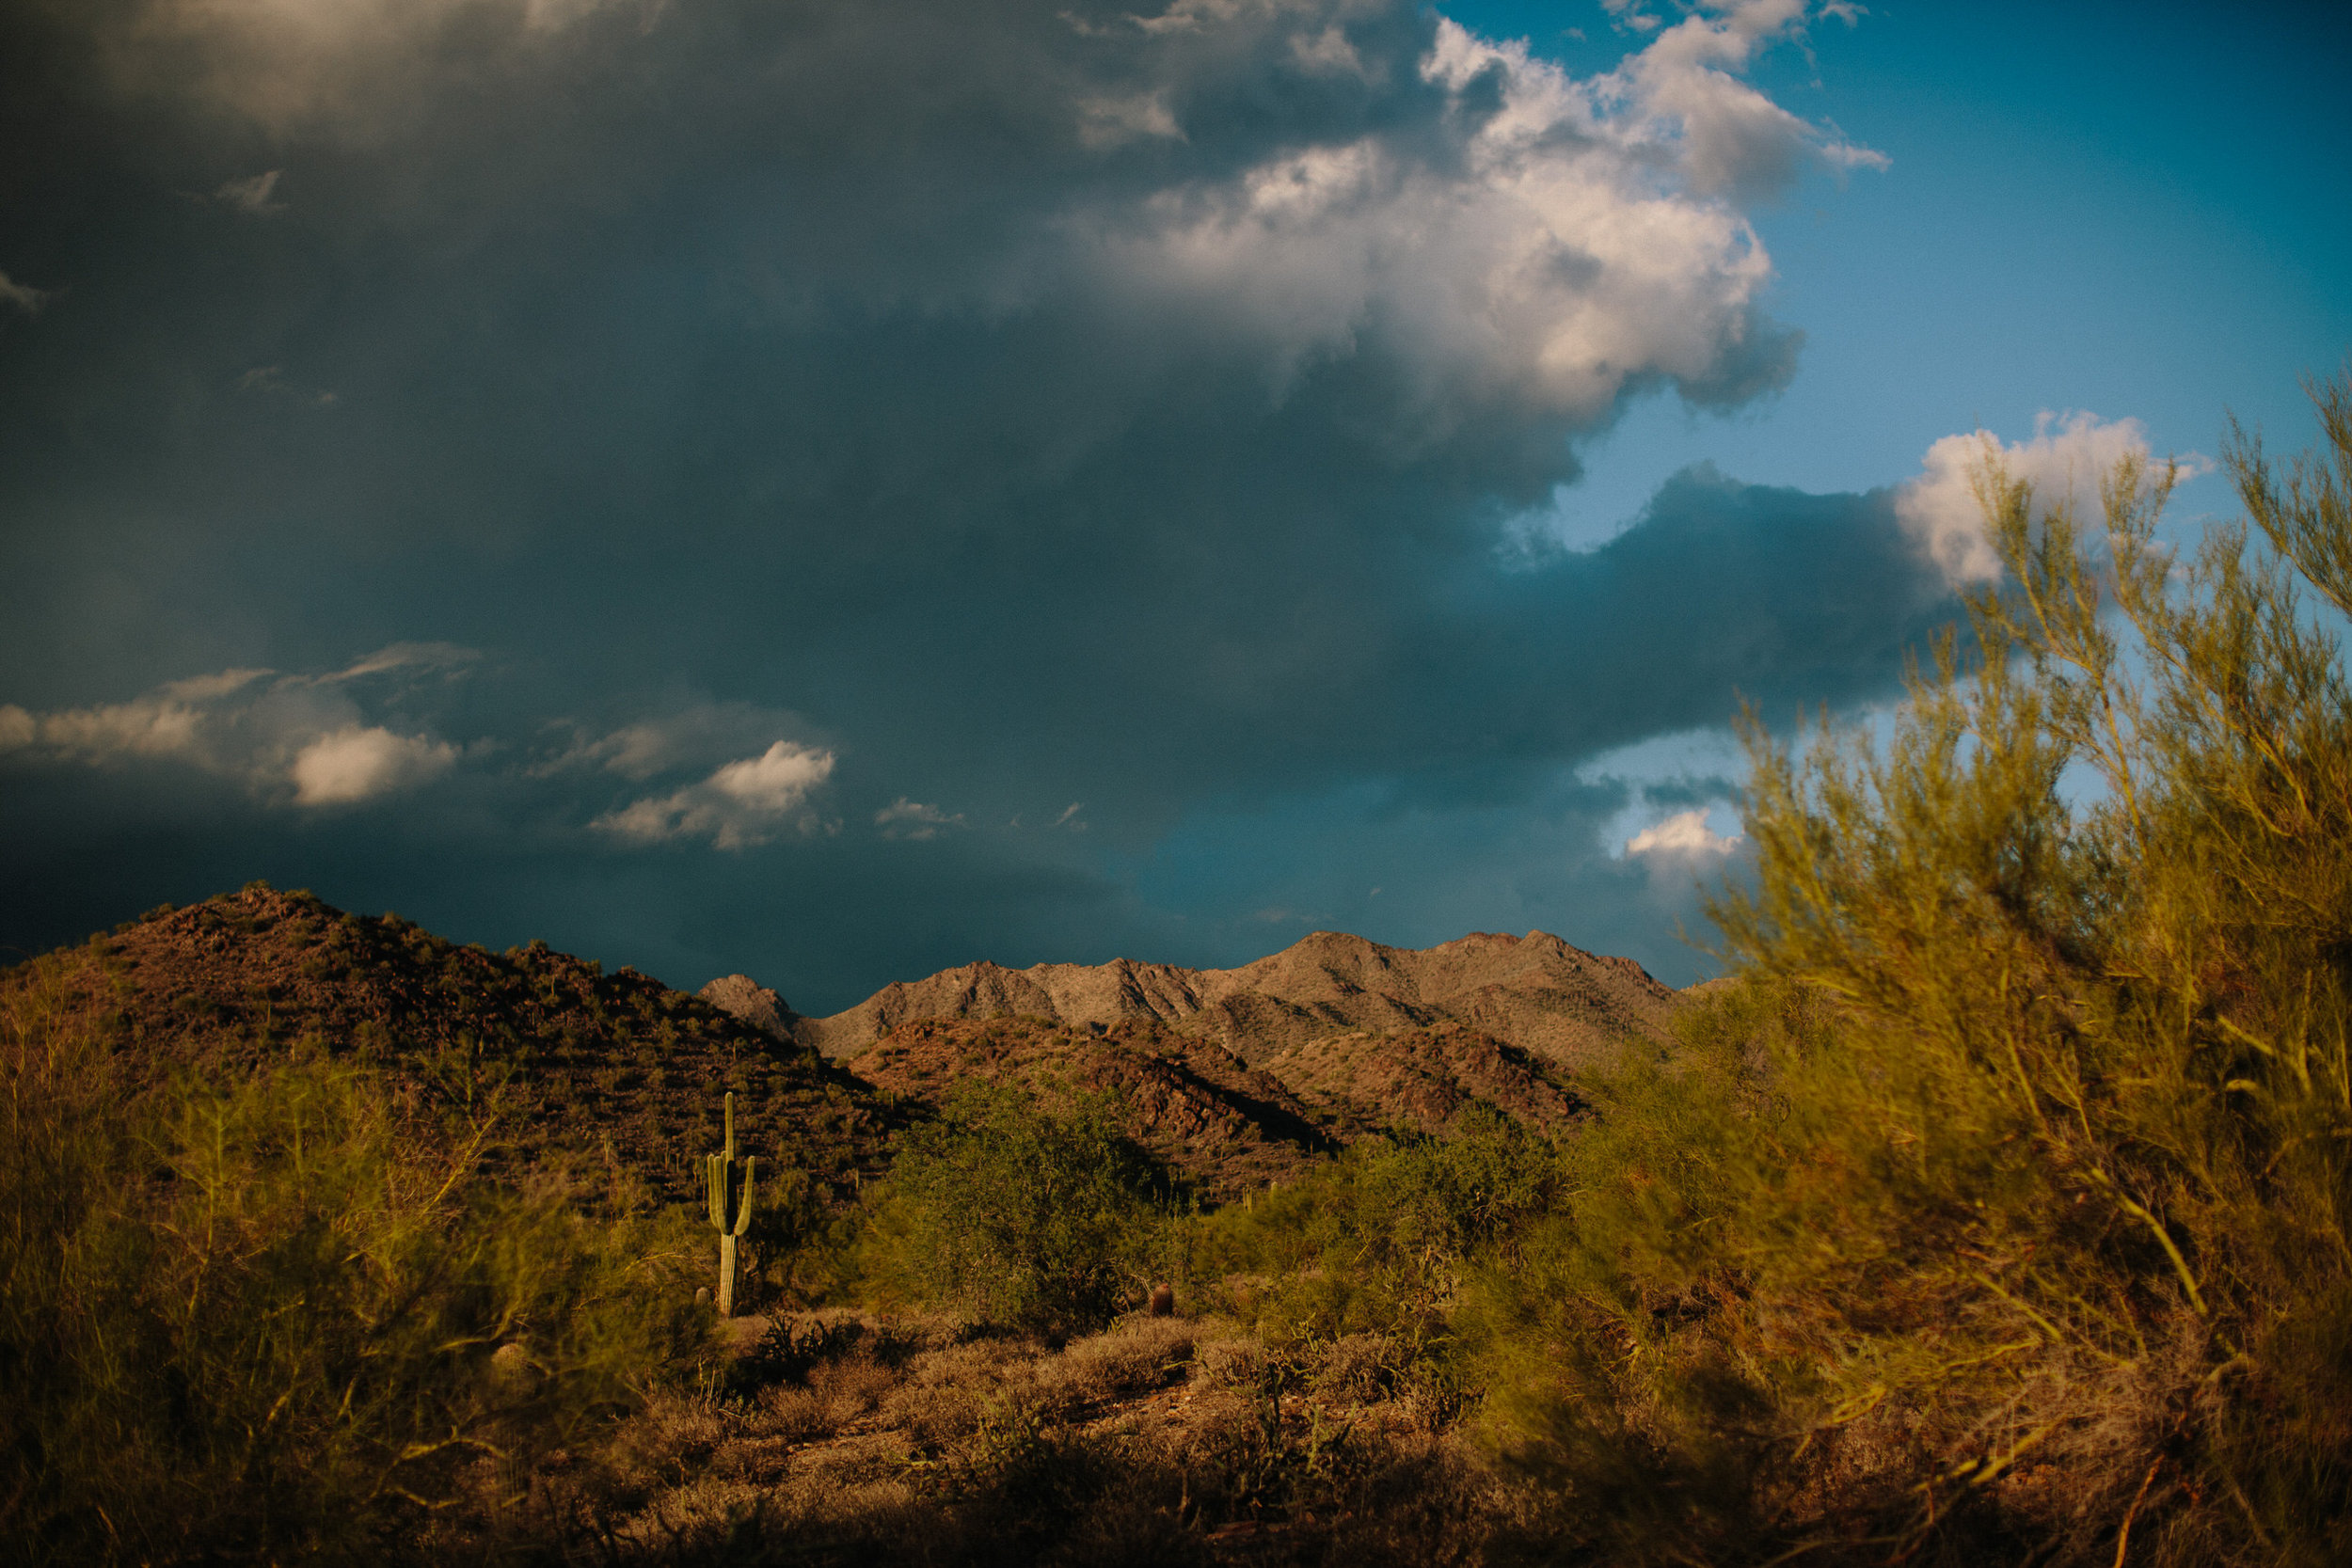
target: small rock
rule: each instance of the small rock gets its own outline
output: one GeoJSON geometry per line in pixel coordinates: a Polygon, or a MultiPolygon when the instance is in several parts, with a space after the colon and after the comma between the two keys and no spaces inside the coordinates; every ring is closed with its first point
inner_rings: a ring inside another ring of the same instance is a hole
{"type": "Polygon", "coordinates": [[[492,1380],[503,1386],[518,1385],[529,1375],[530,1368],[528,1352],[520,1342],[511,1342],[499,1347],[489,1358],[492,1380]]]}

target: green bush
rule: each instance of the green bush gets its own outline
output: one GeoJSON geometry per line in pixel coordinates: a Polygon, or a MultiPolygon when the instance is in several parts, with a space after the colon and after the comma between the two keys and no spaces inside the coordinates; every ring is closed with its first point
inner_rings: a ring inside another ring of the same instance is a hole
{"type": "Polygon", "coordinates": [[[1247,1205],[1230,1205],[1198,1224],[1190,1246],[1196,1290],[1223,1294],[1280,1349],[1290,1343],[1331,1341],[1347,1335],[1371,1334],[1390,1338],[1405,1360],[1431,1358],[1450,1338],[1449,1322],[1460,1275],[1470,1260],[1508,1248],[1520,1225],[1551,1203],[1558,1189],[1559,1151],[1549,1140],[1489,1108],[1472,1108],[1446,1134],[1365,1140],[1284,1186],[1253,1195],[1247,1205]]]}
{"type": "Polygon", "coordinates": [[[2034,1556],[2037,1561],[2335,1562],[2352,1554],[2352,711],[2337,633],[2352,598],[2352,381],[2318,390],[2330,452],[2280,474],[2234,431],[2227,461],[2266,550],[2229,526],[2177,561],[2154,531],[2172,476],[2126,462],[2106,477],[2104,530],[2037,499],[1987,451],[1979,491],[2010,579],[1970,603],[1974,660],[1947,640],[1882,744],[1830,735],[1801,757],[1751,730],[1756,885],[1714,911],[1746,979],[1693,1020],[1682,1056],[1603,1085],[1597,1127],[1579,1143],[1570,1197],[1476,1293],[1498,1443],[1573,1497],[1578,1528],[1622,1560],[1870,1558],[2034,1556]]]}
{"type": "Polygon", "coordinates": [[[241,1081],[135,1087],[103,1033],[39,986],[17,987],[0,1014],[0,1535],[19,1545],[18,1560],[382,1560],[424,1510],[450,1499],[483,1458],[522,1460],[633,1399],[631,1385],[686,1341],[684,1255],[637,1221],[591,1215],[552,1178],[516,1191],[483,1180],[487,1131],[436,1126],[369,1073],[312,1057],[279,1061],[241,1081]]]}
{"type": "Polygon", "coordinates": [[[1057,1114],[1009,1089],[972,1085],[948,1103],[941,1118],[902,1133],[890,1177],[875,1196],[862,1262],[869,1287],[885,1299],[945,1310],[969,1321],[1065,1334],[1098,1327],[1168,1273],[1172,1190],[1165,1168],[1120,1132],[1108,1104],[1086,1099],[1057,1114]]]}

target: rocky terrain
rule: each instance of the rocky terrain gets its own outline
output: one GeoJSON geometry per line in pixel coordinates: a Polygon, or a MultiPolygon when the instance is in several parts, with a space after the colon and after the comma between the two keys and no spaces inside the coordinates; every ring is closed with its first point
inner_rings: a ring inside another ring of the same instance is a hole
{"type": "Polygon", "coordinates": [[[89,940],[0,972],[0,988],[39,992],[49,1007],[95,1016],[128,1047],[124,1056],[146,1077],[241,1066],[307,1044],[385,1069],[425,1099],[466,1110],[497,1107],[502,1134],[518,1156],[609,1164],[675,1197],[700,1190],[695,1157],[717,1146],[723,1094],[737,1092],[739,1133],[748,1151],[786,1159],[835,1186],[882,1163],[890,1127],[905,1114],[859,1078],[719,1008],[625,967],[613,973],[536,943],[501,953],[452,943],[397,917],[347,914],[309,895],[256,885],[183,909],[164,908],[89,940]]]}
{"type": "Polygon", "coordinates": [[[1451,1022],[1383,1035],[1363,1031],[1316,1037],[1295,1046],[1265,1063],[1266,1071],[1344,1136],[1361,1131],[1443,1132],[1467,1110],[1481,1105],[1547,1131],[1562,1130],[1585,1108],[1561,1069],[1547,1060],[1480,1030],[1451,1022]]]}
{"type": "Polygon", "coordinates": [[[702,994],[724,1006],[739,996],[764,1008],[763,1024],[835,1058],[852,1058],[906,1023],[922,1021],[1031,1018],[1075,1028],[1155,1020],[1216,1043],[1258,1066],[1311,1041],[1349,1034],[1384,1035],[1456,1024],[1571,1070],[1629,1037],[1661,1037],[1677,996],[1630,959],[1588,954],[1539,930],[1520,938],[1479,932],[1421,951],[1394,948],[1344,933],[1316,932],[1280,952],[1236,969],[1205,970],[1119,959],[1104,965],[1041,964],[1016,971],[984,961],[891,985],[844,1012],[822,1018],[803,1018],[745,976],[715,981],[702,994]]]}
{"type": "Polygon", "coordinates": [[[805,1019],[751,978],[729,975],[691,997],[625,967],[613,973],[536,943],[501,953],[452,943],[393,915],[360,916],[260,883],[186,909],[166,909],[0,974],[0,987],[40,990],[58,1006],[101,1017],[149,1075],[243,1065],[306,1043],[389,1070],[421,1095],[459,1107],[497,1106],[513,1151],[616,1166],[675,1198],[693,1196],[697,1156],[715,1143],[723,1094],[734,1090],[745,1149],[788,1162],[840,1191],[886,1162],[889,1131],[938,1108],[964,1083],[1007,1083],[1045,1097],[1108,1093],[1126,1105],[1130,1133],[1216,1198],[1266,1184],[1368,1133],[1440,1132],[1472,1105],[1556,1130],[1581,1112],[1571,1072],[1617,1039],[1660,1032],[1676,996],[1629,961],[1586,955],[1549,936],[1473,936],[1418,952],[1323,932],[1254,964],[1218,972],[1135,963],[1008,970],[984,962],[888,989],[833,1019],[805,1019]]]}
{"type": "Polygon", "coordinates": [[[1128,1134],[1221,1199],[1291,1174],[1311,1158],[1336,1151],[1341,1140],[1274,1074],[1256,1069],[1212,1042],[1182,1034],[1152,1019],[1075,1029],[1029,1019],[924,1020],[903,1025],[866,1051],[850,1065],[874,1085],[936,1108],[966,1083],[1013,1085],[1049,1101],[1074,1095],[1108,1095],[1122,1102],[1128,1134]]]}

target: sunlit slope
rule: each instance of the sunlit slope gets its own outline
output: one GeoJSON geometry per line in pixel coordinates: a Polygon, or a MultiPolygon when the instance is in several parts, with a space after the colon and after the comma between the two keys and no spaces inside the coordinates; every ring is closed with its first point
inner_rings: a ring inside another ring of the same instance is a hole
{"type": "Polygon", "coordinates": [[[723,1010],[625,967],[613,973],[537,943],[499,953],[453,943],[397,917],[347,914],[310,895],[255,885],[180,910],[167,908],[0,974],[0,988],[55,987],[69,1006],[89,1010],[131,1047],[128,1056],[157,1081],[175,1072],[221,1073],[309,1045],[380,1067],[424,1098],[476,1108],[497,1105],[502,1135],[522,1159],[560,1158],[618,1167],[677,1197],[700,1190],[694,1157],[716,1146],[723,1094],[737,1092],[739,1134],[755,1153],[787,1158],[823,1179],[846,1182],[853,1166],[878,1161],[891,1113],[882,1097],[802,1046],[776,1038],[723,1010]]]}
{"type": "Polygon", "coordinates": [[[1462,1024],[1566,1068],[1589,1062],[1629,1037],[1662,1037],[1677,995],[1629,959],[1588,954],[1546,932],[1518,937],[1477,932],[1424,950],[1394,948],[1344,933],[1316,932],[1282,951],[1236,969],[1206,970],[1120,959],[1098,966],[1048,963],[1015,971],[985,960],[885,988],[857,1006],[828,1018],[787,1020],[792,1035],[833,1057],[852,1057],[911,1021],[1023,1017],[1079,1027],[1156,1020],[1214,1041],[1258,1066],[1311,1040],[1345,1034],[1420,1030],[1445,1023],[1462,1024]]]}

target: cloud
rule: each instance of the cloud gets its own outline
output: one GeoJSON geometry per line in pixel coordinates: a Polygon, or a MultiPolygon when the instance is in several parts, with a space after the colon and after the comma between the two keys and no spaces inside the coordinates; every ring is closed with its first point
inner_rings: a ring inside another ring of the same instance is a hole
{"type": "Polygon", "coordinates": [[[14,280],[6,272],[0,272],[0,302],[16,308],[29,314],[36,314],[55,297],[54,292],[38,289],[14,280]]]}
{"type": "Polygon", "coordinates": [[[936,837],[941,827],[965,825],[963,815],[949,815],[937,806],[913,801],[901,795],[893,803],[875,814],[874,820],[884,837],[926,841],[936,837]]]}
{"type": "Polygon", "coordinates": [[[43,744],[59,754],[79,761],[101,764],[127,757],[193,756],[199,753],[202,716],[199,708],[167,698],[151,699],[35,716],[15,710],[21,717],[12,728],[31,744],[43,744]]]}
{"type": "MultiPolygon", "coordinates": [[[[1941,437],[1926,452],[1922,473],[1899,490],[1895,509],[1905,531],[1951,584],[1961,586],[1995,580],[2002,573],[1978,496],[1977,477],[1988,463],[1997,462],[2032,485],[2037,503],[2045,507],[2069,506],[2086,519],[2096,520],[2101,507],[2101,483],[2116,463],[2127,456],[2146,458],[2149,449],[2144,426],[2135,418],[2106,421],[2086,411],[2060,415],[2045,410],[2037,417],[2032,438],[2005,445],[1986,430],[1941,437]]],[[[2184,463],[2184,475],[2194,475],[2211,465],[2193,455],[2184,463]]]]}
{"type": "MultiPolygon", "coordinates": [[[[759,755],[724,764],[704,781],[663,797],[643,799],[596,819],[592,826],[642,844],[707,835],[719,849],[739,850],[766,843],[784,827],[811,792],[832,776],[835,754],[779,740],[759,755]]],[[[814,819],[802,814],[793,824],[805,832],[816,826],[814,819]]]]}
{"type": "Polygon", "coordinates": [[[1634,834],[1624,846],[1627,855],[1689,859],[1726,856],[1743,841],[1742,834],[1719,835],[1708,827],[1706,808],[1695,808],[1668,817],[1634,834]]]}
{"type": "MultiPolygon", "coordinates": [[[[413,113],[416,56],[449,48],[469,10],[481,19],[494,49],[536,46],[608,10],[655,16],[665,0],[401,0],[397,4],[343,3],[340,0],[130,0],[107,8],[101,35],[104,68],[119,89],[130,94],[191,95],[210,110],[230,112],[281,135],[327,123],[375,134],[413,113]]],[[[274,172],[225,183],[218,196],[226,204],[242,205],[231,193],[255,189],[265,203],[274,172]]]]}
{"type": "MultiPolygon", "coordinates": [[[[792,716],[744,705],[693,703],[548,752],[530,742],[551,729],[504,700],[496,733],[463,747],[436,736],[432,714],[451,721],[466,710],[490,718],[459,683],[483,661],[479,651],[442,641],[404,641],[316,673],[238,668],[169,681],[131,701],[43,711],[0,704],[0,757],[38,765],[122,771],[157,765],[188,768],[240,784],[263,808],[310,808],[384,802],[448,776],[471,755],[470,802],[541,833],[576,833],[585,825],[640,841],[705,836],[731,850],[765,843],[780,826],[817,827],[799,808],[836,766],[834,751],[771,737],[792,716]],[[593,805],[596,777],[613,773],[638,781],[692,767],[704,776],[673,791],[599,813],[593,805]]],[[[925,837],[965,819],[902,798],[875,816],[889,836],[925,837]]],[[[557,723],[553,732],[580,734],[577,723],[557,723]]]]}
{"type": "Polygon", "coordinates": [[[483,659],[481,651],[444,641],[399,641],[359,658],[340,671],[314,678],[324,683],[342,683],[397,671],[432,670],[453,675],[483,659]]]}
{"type": "Polygon", "coordinates": [[[223,205],[253,216],[267,216],[285,211],[288,204],[273,199],[273,194],[283,170],[273,169],[254,176],[226,182],[214,192],[214,199],[223,205]]]}
{"type": "Polygon", "coordinates": [[[572,730],[574,740],[534,765],[534,771],[549,775],[582,767],[596,768],[637,783],[678,769],[703,769],[772,742],[781,732],[809,737],[813,726],[796,713],[748,703],[694,701],[620,725],[592,738],[577,721],[561,727],[572,730]]]}
{"type": "Polygon", "coordinates": [[[357,802],[428,782],[449,768],[458,757],[456,747],[420,736],[403,736],[380,727],[350,726],[321,736],[301,748],[291,765],[296,805],[319,806],[357,802]]]}
{"type": "MultiPolygon", "coordinates": [[[[1406,381],[1398,412],[1411,438],[1442,441],[1481,407],[1596,424],[1628,388],[1662,376],[1700,400],[1741,397],[1785,373],[1790,342],[1762,321],[1756,305],[1772,269],[1751,227],[1708,197],[1788,178],[1764,172],[1804,157],[1874,161],[1771,104],[1730,74],[1803,10],[1783,6],[1772,28],[1690,19],[1613,74],[1581,81],[1515,42],[1488,42],[1440,18],[1415,73],[1443,95],[1444,157],[1432,157],[1426,132],[1408,137],[1384,128],[1312,142],[1218,176],[1168,184],[1127,209],[1093,213],[1073,227],[1092,239],[1120,292],[1147,311],[1177,305],[1259,345],[1279,396],[1319,359],[1375,350],[1396,355],[1406,381]]],[[[1336,28],[1291,40],[1319,61],[1346,38],[1336,28]]]]}
{"type": "Polygon", "coordinates": [[[406,644],[389,648],[339,672],[317,675],[288,674],[262,669],[234,669],[171,681],[127,702],[35,713],[14,704],[0,708],[0,754],[14,752],[47,762],[109,769],[161,762],[240,782],[259,796],[305,807],[356,802],[414,788],[441,775],[458,759],[458,748],[424,734],[403,734],[363,721],[360,705],[339,687],[361,676],[473,656],[443,645],[406,644]]]}
{"type": "MultiPolygon", "coordinates": [[[[1773,267],[1741,204],[1837,157],[1834,129],[1758,108],[1757,62],[1804,24],[1789,7],[1669,12],[1616,71],[1577,74],[1399,0],[1204,0],[1145,10],[1090,0],[677,0],[531,8],[518,0],[319,7],[276,0],[36,1],[54,32],[22,161],[40,176],[0,196],[76,297],[0,360],[0,671],[4,875],[51,891],[0,917],[1,942],[111,899],[131,910],[262,873],[511,941],[595,927],[617,956],[774,974],[798,1003],[998,949],[1254,958],[1267,907],[1355,919],[1372,883],[1391,932],[1600,919],[1573,888],[1522,889],[1523,867],[1576,844],[1584,883],[1655,923],[1665,904],[1600,838],[1628,789],[1559,781],[1611,748],[1723,722],[1745,694],[1777,714],[1884,692],[1910,643],[1953,607],[1882,492],[1812,497],[1693,469],[1662,487],[1635,527],[1584,554],[1504,549],[1509,518],[1550,499],[1634,399],[1735,409],[1794,374],[1801,338],[1765,310],[1773,267]],[[269,223],[156,193],[212,189],[267,162],[299,201],[269,223]],[[323,790],[373,788],[353,811],[298,805],[297,758],[323,790]],[[173,693],[170,675],[268,667],[234,690],[173,693]],[[90,766],[48,721],[88,711],[90,766]],[[725,847],[728,855],[612,853],[661,843],[725,847]],[[236,388],[258,366],[289,396],[236,388]],[[932,829],[921,855],[882,842],[932,829]]],[[[35,73],[6,36],[0,87],[35,73]]]]}
{"type": "MultiPolygon", "coordinates": [[[[785,210],[738,209],[720,290],[758,309],[823,309],[827,300],[996,315],[1068,306],[1130,319],[1129,336],[1196,335],[1253,358],[1279,393],[1320,357],[1393,353],[1406,384],[1391,415],[1424,439],[1439,439],[1492,405],[1593,425],[1623,389],[1663,378],[1704,401],[1734,401],[1785,375],[1793,342],[1757,309],[1772,265],[1750,228],[1718,198],[1782,184],[1799,166],[1874,162],[1738,80],[1760,51],[1802,27],[1805,7],[1791,0],[1692,14],[1614,71],[1587,79],[1400,3],[1317,0],[1172,7],[1153,17],[1066,20],[1067,7],[1020,0],[953,8],[898,0],[816,6],[769,56],[745,56],[747,14],[738,3],[532,6],[521,28],[453,31],[458,0],[399,8],[282,6],[272,0],[149,0],[129,23],[99,24],[122,82],[231,110],[324,150],[401,145],[408,165],[387,220],[428,230],[516,200],[557,214],[634,200],[650,189],[611,181],[692,181],[695,160],[732,188],[747,137],[771,145],[785,210]],[[651,139],[603,89],[618,71],[655,101],[693,101],[704,126],[651,139]],[[635,147],[627,174],[587,150],[619,137],[635,147]],[[1262,103],[1254,147],[1230,129],[1244,102],[1262,103]],[[512,119],[496,116],[474,83],[495,79],[512,119]]],[[[224,182],[218,199],[249,213],[276,210],[276,170],[224,182]]],[[[334,171],[324,165],[303,176],[330,204],[334,171]]],[[[1138,343],[1147,370],[1167,351],[1138,343]]]]}
{"type": "Polygon", "coordinates": [[[1762,48],[1801,29],[1809,10],[1804,0],[1746,0],[1740,4],[1702,8],[1663,32],[1596,86],[1602,97],[1621,100],[1633,131],[1674,151],[1691,191],[1750,199],[1778,196],[1808,166],[1838,172],[1888,167],[1889,160],[1882,153],[1851,144],[1835,132],[1793,115],[1739,78],[1762,48]]]}
{"type": "Polygon", "coordinates": [[[1123,99],[1097,98],[1083,99],[1077,103],[1080,140],[1089,148],[1102,150],[1139,137],[1165,137],[1183,140],[1183,134],[1161,93],[1148,93],[1123,99]]]}

